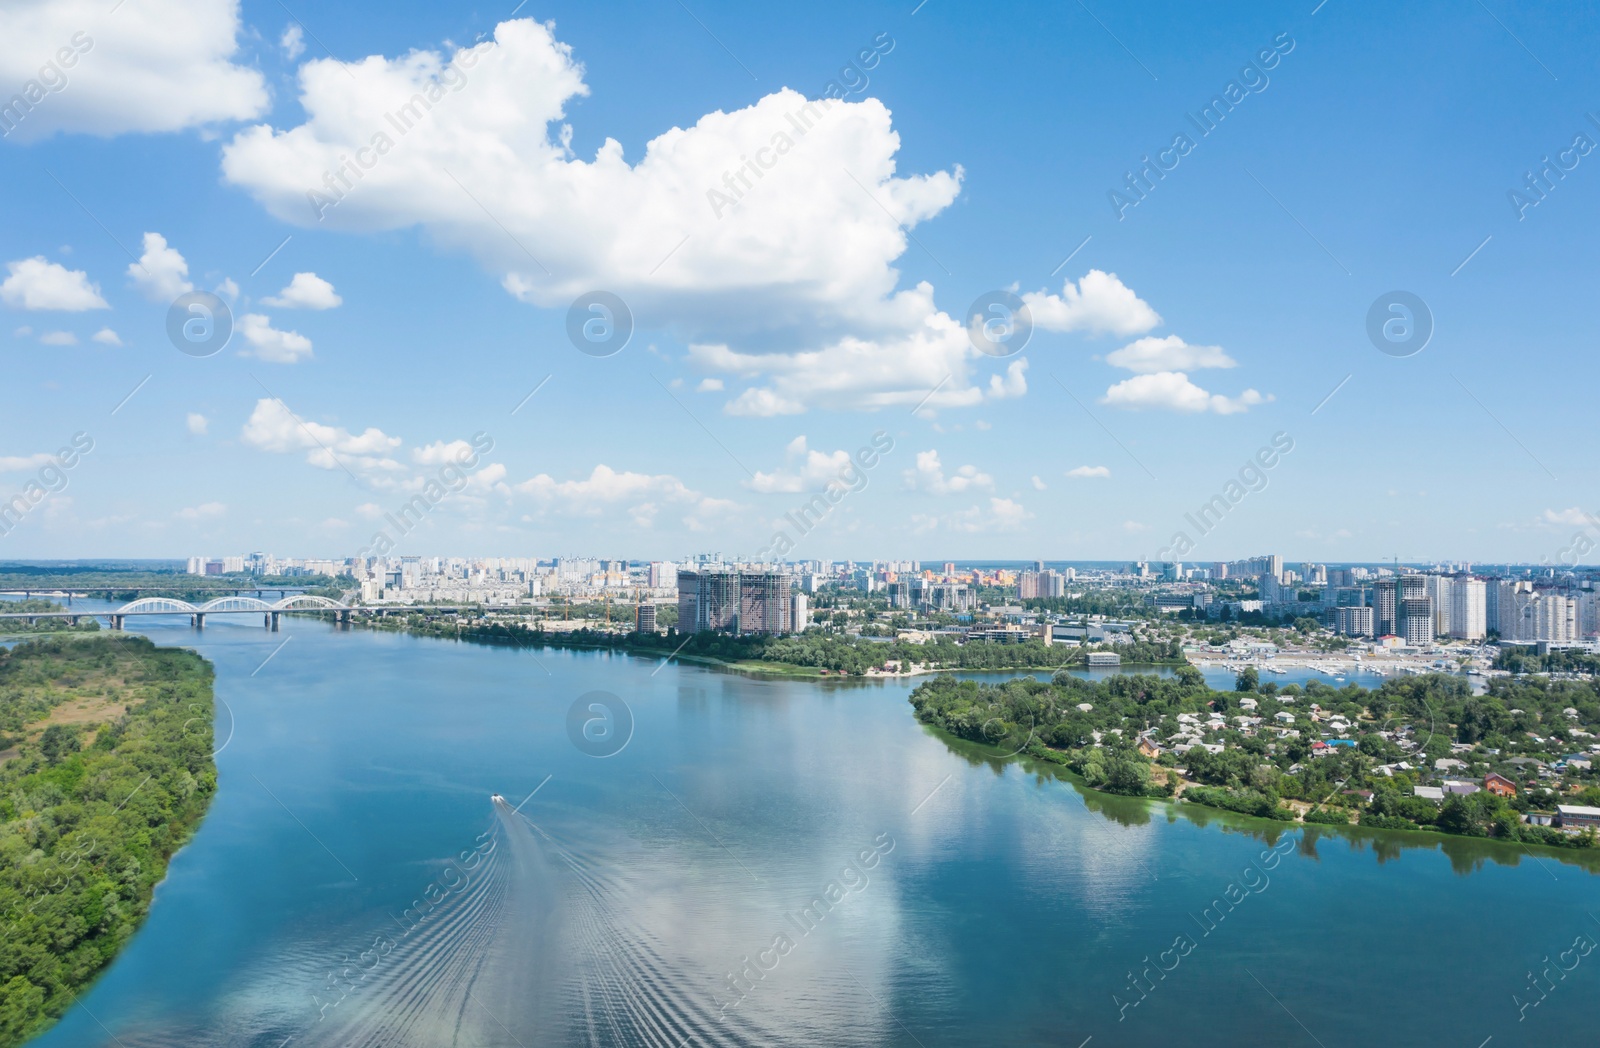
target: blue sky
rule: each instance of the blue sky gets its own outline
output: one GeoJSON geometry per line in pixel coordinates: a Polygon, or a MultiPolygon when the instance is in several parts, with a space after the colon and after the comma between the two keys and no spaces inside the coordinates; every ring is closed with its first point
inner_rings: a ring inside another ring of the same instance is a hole
{"type": "Polygon", "coordinates": [[[440,11],[436,5],[290,4],[198,0],[14,3],[0,13],[0,98],[48,81],[0,145],[0,352],[4,353],[0,496],[51,488],[0,541],[0,557],[179,556],[260,550],[345,557],[368,545],[382,517],[425,490],[478,433],[493,441],[395,552],[674,557],[705,549],[753,555],[787,532],[794,557],[1231,558],[1273,550],[1293,560],[1558,560],[1579,534],[1600,542],[1591,401],[1598,384],[1588,316],[1600,198],[1599,140],[1595,13],[1501,3],[1264,5],[1196,15],[1189,6],[822,4],[776,9],[695,0],[440,11]],[[165,333],[169,304],[191,286],[230,303],[232,340],[213,357],[180,353],[165,333]],[[1411,356],[1380,352],[1366,331],[1369,306],[1393,290],[1420,296],[1434,319],[1431,339],[1411,356]],[[612,356],[580,352],[567,335],[569,305],[591,290],[621,296],[636,327],[612,356]],[[970,304],[996,290],[1026,301],[1034,330],[1021,352],[980,353],[968,330],[970,304]],[[1110,193],[1183,132],[1191,143],[1137,204],[1119,208],[1110,193]],[[392,142],[346,191],[322,176],[381,132],[392,142]],[[805,535],[784,517],[830,485],[845,493],[805,535]],[[1189,119],[1234,82],[1236,106],[1206,135],[1189,119]],[[1533,205],[1523,180],[1549,157],[1571,168],[1533,205]],[[39,470],[80,431],[95,447],[40,485],[39,470]],[[436,100],[401,133],[388,117],[432,84],[436,100]],[[795,133],[790,116],[831,90],[844,96],[795,133]],[[1185,517],[1218,494],[1228,509],[1203,530],[1185,517]],[[847,464],[881,432],[893,445],[867,468],[847,464]],[[1272,466],[1246,468],[1277,439],[1272,466]],[[66,47],[73,66],[41,72],[66,47]]]}

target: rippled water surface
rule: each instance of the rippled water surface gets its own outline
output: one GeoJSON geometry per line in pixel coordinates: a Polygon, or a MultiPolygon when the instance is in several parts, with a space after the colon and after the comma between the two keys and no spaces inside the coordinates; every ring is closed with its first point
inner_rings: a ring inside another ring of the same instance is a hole
{"type": "Polygon", "coordinates": [[[202,636],[179,622],[146,625],[158,643],[194,645],[217,665],[220,790],[209,817],[160,885],[149,922],[108,973],[38,1046],[200,1046],[871,1045],[1169,1045],[1576,1044],[1591,1036],[1600,957],[1572,949],[1580,938],[1600,943],[1600,880],[1562,857],[1412,835],[1270,836],[1256,825],[1166,805],[1086,796],[1058,777],[948,744],[916,723],[906,703],[910,682],[847,685],[762,681],[685,666],[596,654],[517,651],[358,631],[293,619],[275,636],[246,619],[209,621],[202,636]],[[568,735],[569,709],[596,689],[624,699],[635,721],[628,746],[609,758],[585,754],[568,735]]]}

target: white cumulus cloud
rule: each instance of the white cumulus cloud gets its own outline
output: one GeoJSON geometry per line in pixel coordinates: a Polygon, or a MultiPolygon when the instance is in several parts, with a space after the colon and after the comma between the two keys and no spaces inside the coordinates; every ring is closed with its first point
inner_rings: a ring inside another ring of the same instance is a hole
{"type": "Polygon", "coordinates": [[[808,448],[806,436],[800,435],[786,446],[787,466],[769,472],[757,471],[752,479],[746,482],[746,486],[761,493],[794,493],[823,490],[832,482],[851,483],[840,478],[847,475],[853,479],[857,473],[851,470],[852,459],[850,453],[842,449],[827,453],[808,448]]]}
{"type": "Polygon", "coordinates": [[[209,421],[204,415],[197,413],[187,413],[186,418],[186,426],[189,433],[193,435],[202,436],[208,432],[209,421]]]}
{"type": "Polygon", "coordinates": [[[539,504],[540,512],[587,517],[608,516],[626,520],[637,527],[651,527],[664,509],[685,514],[684,523],[695,528],[704,518],[732,510],[736,506],[727,500],[715,499],[689,488],[673,475],[618,471],[599,463],[587,478],[559,482],[547,474],[540,474],[514,486],[517,491],[532,496],[539,504]]]}
{"type": "Polygon", "coordinates": [[[29,141],[60,131],[108,135],[129,132],[166,132],[214,122],[254,118],[266,110],[269,100],[261,72],[234,63],[240,26],[238,0],[138,0],[110,7],[99,0],[11,0],[0,6],[0,80],[8,96],[23,100],[10,135],[29,141]]]}
{"type": "Polygon", "coordinates": [[[498,24],[493,39],[447,53],[426,50],[347,63],[317,58],[299,67],[301,124],[281,129],[261,124],[242,131],[223,149],[223,175],[288,223],[355,233],[421,227],[444,247],[473,254],[515,297],[538,306],[564,309],[580,294],[601,286],[624,298],[635,315],[656,317],[696,349],[691,361],[714,378],[744,379],[742,389],[728,383],[730,413],[762,416],[914,405],[938,386],[929,408],[956,407],[1025,389],[1020,360],[989,376],[1000,365],[971,346],[959,322],[937,307],[930,286],[898,291],[895,261],[908,249],[910,229],[947,208],[960,192],[961,170],[902,175],[895,160],[901,141],[880,101],[815,101],[785,88],[736,111],[707,113],[689,126],[662,130],[630,163],[618,141],[608,138],[591,158],[572,155],[568,107],[588,92],[581,66],[549,25],[523,19],[498,24]]]}
{"type": "Polygon", "coordinates": [[[404,441],[398,437],[392,437],[372,426],[357,435],[345,429],[298,418],[279,399],[259,399],[241,432],[241,439],[245,445],[259,450],[278,453],[306,452],[306,461],[317,467],[330,470],[346,468],[356,471],[396,471],[404,468],[392,456],[404,441]]]}
{"type": "Polygon", "coordinates": [[[1108,478],[1112,475],[1108,467],[1099,466],[1081,465],[1065,472],[1065,476],[1082,479],[1093,478],[1108,478]]]}
{"type": "Polygon", "coordinates": [[[1210,393],[1193,383],[1184,372],[1163,372],[1140,374],[1111,386],[1102,399],[1102,403],[1128,409],[1150,409],[1194,413],[1210,412],[1225,415],[1243,413],[1251,407],[1272,400],[1253,389],[1248,389],[1236,397],[1210,393]]]}
{"type": "Polygon", "coordinates": [[[238,321],[237,330],[249,344],[251,349],[248,353],[268,362],[292,364],[311,356],[313,347],[311,341],[297,332],[279,330],[272,327],[269,318],[264,315],[251,313],[241,316],[238,321]]]}
{"type": "Polygon", "coordinates": [[[0,455],[0,473],[10,472],[29,471],[56,462],[55,456],[48,453],[38,453],[33,455],[17,456],[8,456],[0,455]]]}
{"type": "Polygon", "coordinates": [[[1201,346],[1188,344],[1176,334],[1163,337],[1147,337],[1139,339],[1109,354],[1105,361],[1113,366],[1141,374],[1147,374],[1165,371],[1190,371],[1211,368],[1227,369],[1238,365],[1220,346],[1201,346]]]}
{"type": "Polygon", "coordinates": [[[917,452],[914,468],[906,470],[902,474],[907,488],[937,495],[961,494],[977,489],[992,489],[993,477],[970,464],[957,467],[952,474],[946,475],[937,450],[917,452]]]}
{"type": "Polygon", "coordinates": [[[292,61],[298,58],[305,51],[304,36],[302,28],[298,22],[291,22],[286,27],[280,39],[279,44],[288,60],[292,61]]]}
{"type": "Polygon", "coordinates": [[[299,272],[294,274],[289,285],[276,295],[263,298],[262,302],[267,305],[282,308],[317,310],[328,310],[341,305],[343,301],[331,283],[312,272],[299,272]]]}
{"type": "Polygon", "coordinates": [[[189,521],[201,521],[213,519],[223,516],[227,508],[225,504],[217,502],[209,502],[193,507],[187,507],[180,510],[175,514],[178,518],[189,521]]]}
{"type": "Polygon", "coordinates": [[[70,270],[41,256],[6,263],[10,275],[0,285],[0,300],[9,306],[32,311],[54,311],[75,312],[110,308],[100,293],[99,286],[91,283],[85,271],[70,270]]]}
{"type": "Polygon", "coordinates": [[[964,510],[940,516],[921,514],[912,517],[913,533],[929,533],[940,529],[964,533],[974,533],[994,531],[1016,531],[1034,515],[1019,502],[1009,498],[990,497],[986,505],[976,505],[964,510]]]}
{"type": "Polygon", "coordinates": [[[103,327],[91,337],[94,342],[115,347],[119,347],[123,345],[122,341],[115,331],[108,327],[103,327]]]}
{"type": "Polygon", "coordinates": [[[143,236],[143,252],[137,263],[130,263],[126,272],[137,288],[151,301],[168,302],[183,294],[193,290],[193,284],[187,280],[188,264],[180,252],[170,246],[161,234],[147,231],[143,236]]]}
{"type": "Polygon", "coordinates": [[[69,331],[58,330],[44,333],[40,338],[41,344],[52,346],[70,346],[79,344],[75,334],[69,331]]]}
{"type": "Polygon", "coordinates": [[[1576,506],[1561,510],[1545,509],[1539,519],[1544,524],[1557,526],[1594,527],[1600,526],[1600,516],[1576,506]]]}
{"type": "Polygon", "coordinates": [[[1047,331],[1126,335],[1144,333],[1163,322],[1154,309],[1141,299],[1114,274],[1091,268],[1076,284],[1068,277],[1059,296],[1042,291],[1027,293],[1021,296],[1028,308],[1035,326],[1047,331]]]}

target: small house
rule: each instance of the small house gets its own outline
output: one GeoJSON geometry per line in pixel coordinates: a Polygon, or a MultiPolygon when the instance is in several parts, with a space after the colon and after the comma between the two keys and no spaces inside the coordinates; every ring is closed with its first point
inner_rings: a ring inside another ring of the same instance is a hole
{"type": "Polygon", "coordinates": [[[1484,779],[1484,789],[1503,797],[1513,797],[1517,795],[1517,788],[1511,780],[1494,772],[1489,772],[1484,779]]]}

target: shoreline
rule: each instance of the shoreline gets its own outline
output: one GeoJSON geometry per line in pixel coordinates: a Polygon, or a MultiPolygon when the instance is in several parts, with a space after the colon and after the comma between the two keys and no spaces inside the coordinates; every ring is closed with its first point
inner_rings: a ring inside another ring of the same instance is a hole
{"type": "Polygon", "coordinates": [[[1314,837],[1339,836],[1355,847],[1364,841],[1390,841],[1402,847],[1444,851],[1451,847],[1481,849],[1483,858],[1497,858],[1490,849],[1506,857],[1555,858],[1600,876],[1600,848],[1580,849],[1446,833],[1436,830],[1364,826],[1359,823],[1338,824],[1269,819],[1173,797],[1133,796],[1101,790],[1087,784],[1082,776],[1063,763],[1021,751],[1008,754],[988,751],[994,748],[956,736],[937,726],[915,717],[915,722],[959,754],[970,749],[972,755],[1001,764],[1017,763],[1029,774],[1049,773],[1075,789],[1095,815],[1118,822],[1123,821],[1086,803],[1092,801],[1102,804],[1138,806],[1147,813],[1164,811],[1169,819],[1181,816],[1203,829],[1218,821],[1226,828],[1245,832],[1274,829],[1281,831],[1300,830],[1314,837]]]}

